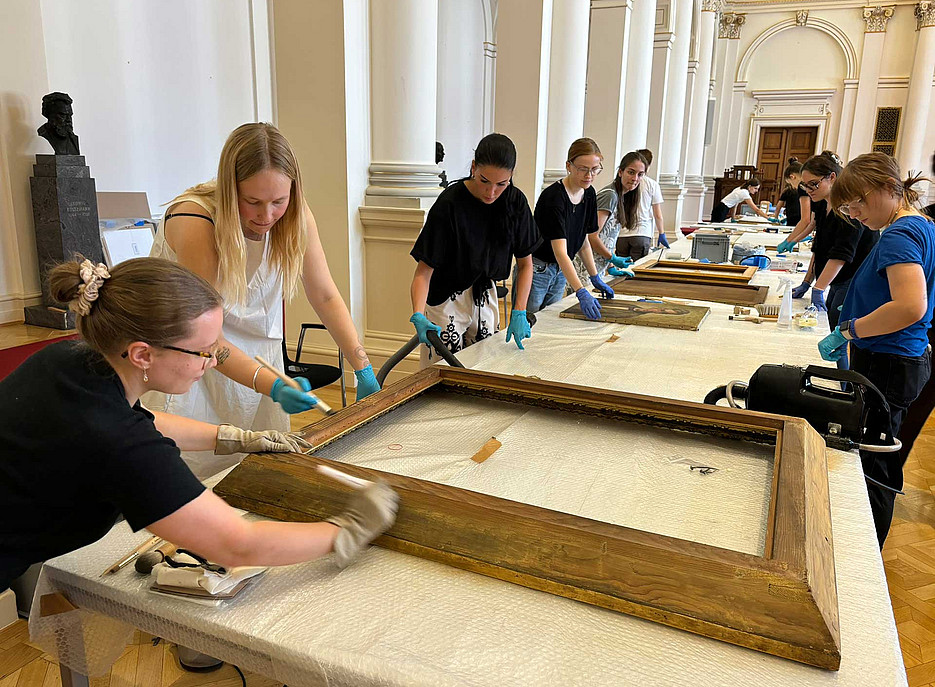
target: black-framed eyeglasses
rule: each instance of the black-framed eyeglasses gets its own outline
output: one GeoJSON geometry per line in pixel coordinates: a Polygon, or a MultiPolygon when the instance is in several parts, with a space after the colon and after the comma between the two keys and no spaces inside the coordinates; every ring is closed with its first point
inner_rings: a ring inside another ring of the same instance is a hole
{"type": "Polygon", "coordinates": [[[826,175],[817,180],[802,184],[804,188],[808,191],[813,191],[817,190],[822,182],[830,177],[830,175],[826,175]]]}
{"type": "MultiPolygon", "coordinates": [[[[203,366],[205,370],[209,360],[216,357],[216,349],[213,348],[211,351],[196,351],[169,345],[160,345],[156,347],[176,351],[199,357],[204,359],[203,366]]],[[[128,351],[124,351],[121,355],[122,358],[128,358],[128,351]]]]}

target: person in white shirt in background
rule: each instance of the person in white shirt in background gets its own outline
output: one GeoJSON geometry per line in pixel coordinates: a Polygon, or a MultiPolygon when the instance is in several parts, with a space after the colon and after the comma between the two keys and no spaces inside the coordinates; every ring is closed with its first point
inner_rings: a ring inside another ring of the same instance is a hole
{"type": "Polygon", "coordinates": [[[711,219],[712,224],[726,221],[729,215],[733,216],[736,212],[736,208],[743,203],[750,207],[756,214],[770,221],[770,216],[758,208],[751,198],[756,195],[760,187],[760,181],[754,177],[726,195],[712,210],[711,219]]]}
{"type": "MultiPolygon", "coordinates": [[[[639,184],[639,194],[635,217],[625,226],[621,226],[616,248],[616,254],[638,260],[648,254],[653,245],[669,247],[665,234],[662,212],[663,197],[658,183],[644,173],[639,184]]],[[[651,166],[653,155],[651,151],[644,149],[636,152],[645,163],[646,172],[651,166]]]]}

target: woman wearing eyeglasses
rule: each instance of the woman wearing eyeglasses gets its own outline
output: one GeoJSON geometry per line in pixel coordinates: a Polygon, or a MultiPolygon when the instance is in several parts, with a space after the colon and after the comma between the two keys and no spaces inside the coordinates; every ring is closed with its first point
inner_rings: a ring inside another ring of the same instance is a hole
{"type": "MultiPolygon", "coordinates": [[[[831,192],[831,202],[840,212],[880,233],[879,241],[855,274],[843,303],[840,323],[818,346],[825,360],[838,360],[850,349],[851,368],[868,378],[886,396],[890,413],[873,414],[869,419],[866,435],[875,443],[881,434],[898,437],[907,409],[918,396],[931,373],[931,348],[927,337],[935,304],[935,224],[914,207],[920,195],[912,188],[924,178],[919,175],[902,181],[899,166],[895,159],[883,153],[870,153],[854,158],[840,175],[831,192]]],[[[861,451],[863,470],[869,478],[867,485],[874,522],[881,549],[891,522],[896,493],[902,486],[903,456],[898,452],[885,453],[861,451]]]]}
{"type": "Polygon", "coordinates": [[[591,138],[582,138],[573,142],[569,148],[566,164],[567,175],[542,191],[536,203],[535,220],[544,241],[533,254],[533,278],[528,304],[528,311],[535,312],[564,298],[566,283],[578,298],[582,312],[589,319],[600,319],[601,306],[579,279],[572,261],[576,255],[580,257],[590,278],[590,283],[606,297],[613,297],[614,292],[600,277],[595,266],[591,246],[586,237],[599,231],[596,196],[592,183],[594,178],[602,169],[602,155],[596,143],[591,138]]]}
{"type": "MultiPolygon", "coordinates": [[[[858,221],[835,212],[830,201],[831,193],[842,168],[840,159],[832,152],[826,151],[809,159],[803,166],[802,175],[803,187],[811,199],[815,235],[812,244],[812,259],[805,279],[792,295],[802,297],[809,288],[810,276],[814,275],[815,281],[811,288],[811,303],[820,311],[828,310],[829,325],[832,330],[838,325],[839,307],[843,302],[852,278],[877,241],[878,235],[866,228],[858,221]],[[828,289],[827,302],[823,293],[828,289]]],[[[840,365],[846,368],[846,359],[842,359],[840,365]]]]}
{"type": "Polygon", "coordinates": [[[110,271],[102,264],[70,262],[52,268],[49,280],[51,294],[76,312],[81,341],[56,342],[34,354],[0,382],[0,591],[32,564],[75,550],[105,536],[121,513],[134,531],[144,529],[222,565],[283,565],[313,559],[335,551],[337,563],[344,565],[394,522],[397,495],[383,483],[352,495],[347,512],[323,523],[248,522],[201,484],[181,459],[180,449],[205,450],[221,454],[270,451],[298,451],[308,446],[298,436],[273,430],[251,431],[146,410],[138,400],[146,390],[183,394],[217,363],[212,355],[222,335],[222,300],[212,286],[183,267],[164,260],[143,258],[123,262],[110,271]]]}
{"type": "Polygon", "coordinates": [[[717,223],[726,221],[729,215],[733,216],[740,204],[745,204],[758,215],[768,220],[770,216],[764,212],[753,202],[752,197],[759,192],[760,182],[757,178],[752,178],[730,192],[713,208],[710,222],[717,223]]]}
{"type": "MultiPolygon", "coordinates": [[[[181,263],[210,282],[223,295],[225,307],[224,333],[219,344],[216,369],[212,369],[186,394],[148,394],[144,401],[148,407],[208,422],[230,422],[247,428],[266,427],[289,430],[288,414],[309,410],[315,403],[309,395],[289,387],[253,359],[257,354],[282,370],[283,296],[295,297],[301,282],[308,300],[356,372],[358,400],[380,389],[346,306],[330,274],[314,218],[304,199],[300,172],[294,152],[285,137],[271,124],[258,123],[241,125],[231,133],[222,151],[216,180],[193,187],[169,203],[150,255],[181,263]]],[[[208,455],[185,455],[199,475],[226,468],[208,455]]],[[[296,378],[307,392],[311,387],[305,378],[296,378]]]]}
{"type": "MultiPolygon", "coordinates": [[[[648,253],[653,233],[653,211],[662,200],[657,183],[644,177],[649,164],[640,152],[631,152],[623,157],[617,169],[614,180],[597,194],[597,219],[601,228],[599,232],[586,235],[593,254],[594,265],[598,276],[602,277],[606,269],[612,277],[633,276],[632,272],[625,268],[648,253]],[[650,182],[643,186],[643,180],[650,182]]],[[[582,284],[589,279],[587,269],[580,255],[574,258],[574,266],[582,284]]],[[[664,234],[660,234],[661,240],[665,241],[664,234]]]]}
{"type": "Polygon", "coordinates": [[[514,256],[517,264],[513,279],[514,305],[506,337],[508,343],[512,338],[519,349],[523,349],[522,340],[531,335],[526,309],[532,275],[532,252],[541,242],[525,195],[512,184],[512,177],[516,162],[516,150],[512,140],[495,132],[484,137],[476,147],[469,177],[450,184],[435,201],[411,253],[417,264],[411,285],[412,323],[424,346],[421,361],[423,365],[434,363],[438,356],[426,337],[428,331],[435,331],[452,354],[500,331],[499,301],[493,282],[507,278],[514,256]]]}

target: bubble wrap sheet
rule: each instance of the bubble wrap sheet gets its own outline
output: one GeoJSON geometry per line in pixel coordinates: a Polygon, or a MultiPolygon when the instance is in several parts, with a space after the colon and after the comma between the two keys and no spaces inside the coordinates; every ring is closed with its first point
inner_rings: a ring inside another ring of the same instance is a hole
{"type": "MultiPolygon", "coordinates": [[[[214,609],[147,592],[149,581],[129,568],[103,579],[100,570],[145,539],[120,523],[104,540],[45,564],[36,594],[60,590],[84,612],[95,611],[96,628],[83,632],[67,619],[52,627],[34,615],[29,628],[76,670],[85,667],[86,655],[101,664],[122,648],[131,625],[290,684],[314,686],[637,685],[649,687],[688,683],[709,686],[906,685],[906,678],[857,454],[827,452],[842,644],[841,671],[825,671],[395,552],[373,548],[343,572],[326,560],[271,570],[241,596],[214,609]]],[[[717,478],[735,492],[766,463],[748,452],[734,462],[752,464],[694,480],[699,496],[678,504],[664,483],[636,513],[608,509],[620,495],[599,492],[608,485],[646,488],[644,477],[657,475],[682,464],[666,462],[686,449],[705,451],[704,440],[657,436],[645,427],[637,438],[625,426],[611,431],[582,419],[581,432],[564,439],[566,454],[522,451],[523,441],[543,433],[554,438],[572,426],[549,427],[548,414],[490,402],[482,413],[475,403],[461,401],[425,419],[415,403],[394,424],[365,426],[343,459],[563,509],[646,526],[682,526],[666,519],[713,516],[706,530],[737,529],[733,520],[723,520],[723,502],[702,492],[717,478]],[[507,441],[485,464],[475,465],[468,459],[490,435],[507,441]],[[641,511],[656,509],[658,500],[673,515],[655,518],[641,511]],[[621,450],[608,450],[604,432],[610,432],[621,450]],[[623,476],[610,469],[622,463],[630,467],[623,476]]],[[[570,299],[542,313],[524,355],[495,337],[458,354],[465,364],[517,373],[507,359],[544,366],[529,371],[541,377],[693,400],[731,378],[743,379],[764,362],[818,363],[815,347],[821,333],[771,332],[775,325],[725,321],[730,307],[716,304],[698,333],[561,320],[556,315],[570,299]]],[[[697,535],[724,537],[732,548],[757,547],[749,522],[760,518],[753,498],[741,532],[714,531],[697,535]]],[[[725,463],[725,453],[704,458],[725,463]]]]}

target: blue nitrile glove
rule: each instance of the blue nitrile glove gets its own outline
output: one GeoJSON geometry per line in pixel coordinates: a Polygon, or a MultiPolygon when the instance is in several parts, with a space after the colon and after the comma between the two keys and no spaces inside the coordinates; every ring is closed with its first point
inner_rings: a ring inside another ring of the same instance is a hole
{"type": "Polygon", "coordinates": [[[842,358],[846,355],[848,341],[841,333],[838,326],[831,333],[820,341],[818,346],[822,359],[832,362],[835,362],[842,358]]]}
{"type": "Polygon", "coordinates": [[[608,274],[615,277],[627,277],[631,278],[635,277],[635,273],[628,269],[617,269],[614,267],[608,267],[608,274]]]}
{"type": "Polygon", "coordinates": [[[376,378],[372,365],[367,365],[366,367],[355,371],[355,375],[357,382],[356,400],[359,401],[368,396],[381,390],[380,384],[376,378]]]}
{"type": "Polygon", "coordinates": [[[813,288],[811,294],[811,303],[819,312],[823,311],[827,311],[827,307],[825,301],[824,292],[816,288],[813,288]]]}
{"type": "Polygon", "coordinates": [[[531,328],[527,317],[526,310],[516,310],[514,309],[511,314],[509,325],[507,331],[506,342],[509,343],[512,337],[518,349],[524,350],[524,346],[521,343],[523,339],[531,337],[531,328]]]}
{"type": "Polygon", "coordinates": [[[811,282],[803,279],[803,282],[792,290],[792,297],[795,299],[803,298],[806,293],[808,292],[811,287],[811,282]]]}
{"type": "Polygon", "coordinates": [[[665,247],[667,249],[671,247],[665,235],[666,234],[659,234],[658,237],[658,244],[665,247]]]}
{"type": "Polygon", "coordinates": [[[606,284],[598,275],[590,276],[590,282],[600,293],[602,297],[612,299],[614,296],[614,290],[606,284]]]}
{"type": "Polygon", "coordinates": [[[620,268],[625,268],[630,266],[633,262],[632,258],[612,255],[609,261],[614,266],[620,268]]]}
{"type": "Polygon", "coordinates": [[[580,304],[581,310],[587,319],[594,320],[599,320],[601,316],[601,307],[599,302],[588,291],[583,287],[575,292],[580,304]]]}
{"type": "Polygon", "coordinates": [[[711,263],[711,260],[706,258],[702,258],[698,261],[701,263],[705,263],[706,264],[711,263]]]}
{"type": "Polygon", "coordinates": [[[780,224],[781,222],[782,221],[778,218],[768,218],[768,221],[773,224],[780,224]]]}
{"type": "Polygon", "coordinates": [[[791,252],[794,248],[797,242],[784,239],[777,247],[777,252],[780,253],[791,252]]]}
{"type": "Polygon", "coordinates": [[[414,313],[409,321],[413,324],[418,334],[420,342],[431,348],[431,345],[426,336],[428,331],[435,331],[439,336],[441,333],[441,328],[427,319],[423,313],[414,313]]]}
{"type": "Polygon", "coordinates": [[[295,381],[300,384],[304,391],[297,390],[287,385],[280,379],[276,379],[272,386],[270,396],[275,402],[279,403],[285,412],[292,414],[308,411],[317,404],[317,399],[305,392],[311,391],[311,385],[305,377],[295,377],[295,381]]]}

